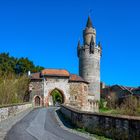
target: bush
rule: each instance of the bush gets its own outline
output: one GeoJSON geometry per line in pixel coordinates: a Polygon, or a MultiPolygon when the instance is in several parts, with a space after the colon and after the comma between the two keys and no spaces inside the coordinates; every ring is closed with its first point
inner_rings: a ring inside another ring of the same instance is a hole
{"type": "Polygon", "coordinates": [[[122,100],[124,101],[120,104],[117,102],[116,98],[108,98],[107,101],[107,105],[105,108],[103,105],[104,101],[105,102],[102,98],[100,104],[100,112],[112,114],[116,114],[129,115],[133,116],[140,115],[140,98],[139,98],[135,96],[132,95],[128,97],[122,100]]]}
{"type": "Polygon", "coordinates": [[[10,74],[6,76],[1,76],[0,81],[0,105],[9,104],[15,103],[19,103],[23,102],[25,96],[28,92],[28,87],[29,81],[28,77],[24,75],[22,76],[17,76],[13,74],[10,74]]]}
{"type": "Polygon", "coordinates": [[[120,107],[117,108],[117,110],[118,110],[120,114],[131,115],[135,116],[133,115],[139,115],[140,113],[140,99],[136,98],[138,97],[132,96],[130,96],[126,98],[120,106],[120,107]]]}
{"type": "Polygon", "coordinates": [[[101,98],[100,102],[99,103],[99,108],[102,109],[106,109],[107,107],[107,101],[106,100],[101,98]]]}
{"type": "Polygon", "coordinates": [[[60,92],[56,89],[52,92],[53,102],[54,104],[58,103],[62,104],[60,103],[63,103],[63,98],[60,92]]]}
{"type": "Polygon", "coordinates": [[[105,100],[107,100],[107,107],[110,109],[116,109],[116,108],[118,104],[118,99],[115,93],[111,93],[109,97],[105,100]]]}

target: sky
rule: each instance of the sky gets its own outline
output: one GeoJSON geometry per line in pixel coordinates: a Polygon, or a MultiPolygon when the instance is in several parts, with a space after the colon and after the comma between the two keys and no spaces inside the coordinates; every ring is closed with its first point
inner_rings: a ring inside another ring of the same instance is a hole
{"type": "Polygon", "coordinates": [[[57,68],[66,69],[72,73],[78,74],[77,44],[79,39],[83,42],[82,35],[83,30],[85,27],[89,12],[92,8],[92,13],[90,14],[93,24],[96,29],[97,35],[97,42],[101,40],[103,51],[101,61],[101,80],[109,85],[117,84],[129,86],[140,86],[140,7],[140,0],[0,0],[0,52],[9,52],[11,56],[20,57],[27,57],[31,60],[37,65],[42,66],[46,68],[57,68]]]}

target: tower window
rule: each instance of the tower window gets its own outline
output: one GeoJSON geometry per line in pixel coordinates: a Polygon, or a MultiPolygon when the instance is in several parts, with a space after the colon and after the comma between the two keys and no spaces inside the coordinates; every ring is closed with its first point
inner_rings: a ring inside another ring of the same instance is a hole
{"type": "Polygon", "coordinates": [[[84,86],[84,91],[87,91],[87,86],[84,86]]]}

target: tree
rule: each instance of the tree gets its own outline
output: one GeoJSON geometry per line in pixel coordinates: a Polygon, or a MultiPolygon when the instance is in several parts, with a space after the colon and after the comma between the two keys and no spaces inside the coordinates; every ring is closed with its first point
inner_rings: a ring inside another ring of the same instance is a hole
{"type": "Polygon", "coordinates": [[[9,53],[1,53],[0,56],[0,105],[4,104],[8,104],[22,102],[27,99],[28,99],[28,90],[29,80],[27,76],[27,73],[28,71],[35,72],[41,71],[44,68],[42,67],[33,65],[35,64],[27,58],[16,58],[9,55],[9,53]]]}
{"type": "Polygon", "coordinates": [[[14,73],[14,71],[16,63],[16,58],[12,57],[9,56],[9,53],[1,53],[0,56],[0,70],[1,74],[5,75],[9,73],[14,73]]]}
{"type": "Polygon", "coordinates": [[[32,72],[35,72],[33,73],[38,72],[44,69],[44,67],[38,66],[37,66],[33,68],[32,72]]]}
{"type": "Polygon", "coordinates": [[[56,89],[53,91],[52,90],[52,95],[54,104],[58,103],[57,102],[61,104],[63,103],[63,97],[61,93],[56,89]]]}
{"type": "Polygon", "coordinates": [[[33,62],[28,59],[27,57],[25,58],[21,57],[23,58],[18,58],[12,57],[8,54],[10,53],[1,53],[0,56],[0,75],[7,75],[11,73],[14,73],[19,75],[20,73],[20,75],[27,74],[28,71],[34,72],[38,72],[42,70],[43,69],[44,69],[43,67],[39,66],[35,66],[33,62]]]}
{"type": "Polygon", "coordinates": [[[29,71],[31,71],[32,72],[35,67],[32,61],[31,61],[27,58],[21,58],[17,61],[16,66],[16,73],[19,74],[24,74],[28,72],[29,71]]]}

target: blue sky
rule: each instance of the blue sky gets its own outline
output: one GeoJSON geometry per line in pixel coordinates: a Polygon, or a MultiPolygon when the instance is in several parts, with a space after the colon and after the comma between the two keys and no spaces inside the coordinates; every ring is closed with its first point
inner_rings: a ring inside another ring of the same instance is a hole
{"type": "Polygon", "coordinates": [[[16,57],[29,57],[36,65],[40,65],[49,68],[63,68],[68,70],[72,73],[78,73],[78,60],[76,50],[79,37],[82,43],[82,32],[85,27],[89,11],[91,8],[93,11],[91,15],[92,20],[97,32],[97,41],[101,41],[103,49],[103,55],[101,61],[101,80],[108,84],[118,84],[130,86],[140,86],[140,7],[140,0],[0,0],[0,52],[8,52],[12,55],[16,57]]]}

